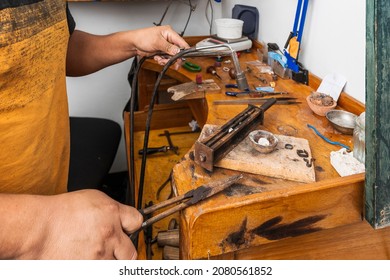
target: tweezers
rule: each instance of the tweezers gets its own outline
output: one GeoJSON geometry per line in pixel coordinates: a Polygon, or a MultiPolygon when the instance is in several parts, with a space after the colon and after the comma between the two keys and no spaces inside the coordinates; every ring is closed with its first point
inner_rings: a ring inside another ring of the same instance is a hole
{"type": "Polygon", "coordinates": [[[135,232],[130,235],[130,238],[139,233],[139,231],[168,216],[176,212],[184,209],[188,207],[196,204],[226,189],[243,178],[243,174],[232,176],[226,179],[211,182],[207,184],[200,186],[181,195],[143,209],[138,210],[144,217],[156,211],[176,203],[180,202],[180,203],[144,221],[139,229],[135,232]]]}
{"type": "Polygon", "coordinates": [[[240,96],[257,97],[261,97],[277,95],[285,95],[289,93],[287,92],[269,92],[263,91],[251,90],[249,91],[242,91],[238,92],[232,91],[226,91],[225,94],[229,96],[242,97],[240,96]]]}
{"type": "MultiPolygon", "coordinates": [[[[251,98],[247,99],[223,100],[217,100],[213,101],[214,106],[215,105],[234,105],[255,104],[262,104],[268,101],[271,98],[251,98]]],[[[297,101],[296,102],[297,98],[289,97],[282,97],[278,98],[274,98],[277,100],[276,103],[277,104],[289,105],[294,104],[301,104],[301,102],[297,101]]]]}

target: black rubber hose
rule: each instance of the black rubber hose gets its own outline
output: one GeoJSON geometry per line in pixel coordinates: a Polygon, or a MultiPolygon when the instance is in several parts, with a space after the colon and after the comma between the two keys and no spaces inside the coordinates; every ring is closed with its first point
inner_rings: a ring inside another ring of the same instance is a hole
{"type": "Polygon", "coordinates": [[[196,51],[196,48],[190,48],[181,51],[177,54],[171,57],[160,73],[156,81],[151,99],[147,117],[145,130],[144,141],[142,160],[140,173],[140,177],[138,197],[137,207],[140,209],[142,208],[143,193],[144,185],[144,180],[146,164],[147,150],[150,130],[150,126],[153,112],[154,105],[157,97],[158,88],[165,73],[168,69],[176,60],[180,58],[184,55],[196,51]]]}

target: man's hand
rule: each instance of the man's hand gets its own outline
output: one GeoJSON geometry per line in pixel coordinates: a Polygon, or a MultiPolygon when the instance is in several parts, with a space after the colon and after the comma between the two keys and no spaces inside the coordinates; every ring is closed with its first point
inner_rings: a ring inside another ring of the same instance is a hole
{"type": "MultiPolygon", "coordinates": [[[[149,56],[153,54],[158,52],[162,52],[172,56],[178,53],[180,49],[184,49],[189,48],[189,45],[185,42],[183,38],[176,33],[170,26],[158,26],[144,29],[134,30],[132,36],[135,36],[134,44],[138,55],[143,56],[149,56]]],[[[169,60],[161,56],[154,56],[155,60],[161,65],[163,65],[169,60]]]]}
{"type": "Polygon", "coordinates": [[[137,252],[128,235],[141,227],[143,216],[134,208],[119,203],[98,190],[83,190],[59,195],[49,196],[10,195],[5,197],[4,202],[14,209],[6,213],[13,216],[14,221],[8,217],[5,221],[9,231],[9,236],[16,239],[0,240],[0,244],[6,248],[8,252],[0,252],[0,256],[8,258],[31,259],[137,259],[137,252]],[[6,255],[13,251],[14,255],[6,255]]]}
{"type": "MultiPolygon", "coordinates": [[[[137,55],[142,56],[150,56],[157,53],[164,53],[171,56],[176,55],[181,49],[190,48],[184,39],[169,26],[156,26],[147,28],[118,32],[107,35],[95,35],[77,30],[74,31],[69,40],[67,58],[67,75],[72,76],[81,76],[90,74],[111,65],[124,61],[137,55]]],[[[163,66],[169,59],[161,56],[155,56],[155,60],[163,66]]]]}

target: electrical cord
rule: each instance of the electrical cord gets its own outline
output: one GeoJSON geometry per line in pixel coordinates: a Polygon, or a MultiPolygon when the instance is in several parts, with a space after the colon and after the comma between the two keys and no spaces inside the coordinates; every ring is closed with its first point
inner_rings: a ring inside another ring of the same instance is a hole
{"type": "Polygon", "coordinates": [[[192,13],[195,9],[192,5],[191,0],[187,0],[189,1],[190,11],[189,15],[187,19],[187,21],[182,32],[180,34],[181,37],[183,37],[186,30],[189,22],[192,15],[192,13]]]}
{"type": "MultiPolygon", "coordinates": [[[[232,55],[234,63],[237,68],[237,72],[239,72],[239,66],[235,51],[227,44],[221,44],[217,45],[208,46],[200,47],[192,47],[188,49],[181,50],[178,54],[172,56],[164,66],[159,75],[155,83],[148,111],[145,129],[144,141],[141,166],[140,173],[138,195],[138,200],[136,206],[138,210],[142,208],[143,193],[145,177],[146,162],[147,152],[149,137],[151,122],[154,106],[157,96],[158,88],[165,73],[174,62],[178,59],[193,52],[197,52],[201,50],[219,48],[224,47],[229,49],[232,55]]],[[[134,121],[135,96],[132,95],[130,102],[130,139],[131,143],[130,156],[130,160],[131,166],[129,167],[131,188],[135,186],[134,156],[134,133],[133,129],[134,121]]],[[[137,83],[137,79],[139,70],[142,64],[147,58],[140,59],[140,61],[135,72],[133,79],[133,88],[137,83]]],[[[217,52],[213,52],[209,53],[205,52],[200,52],[201,55],[205,56],[218,54],[217,52]]]]}
{"type": "Polygon", "coordinates": [[[132,92],[130,97],[129,112],[129,143],[130,147],[129,156],[130,157],[129,161],[130,163],[128,167],[129,169],[129,185],[126,199],[126,203],[131,206],[136,207],[135,200],[135,171],[134,167],[135,163],[134,154],[134,112],[137,105],[136,103],[136,99],[138,83],[137,84],[139,71],[142,65],[146,59],[151,57],[142,57],[138,62],[134,71],[132,83],[132,92]]]}
{"type": "Polygon", "coordinates": [[[138,209],[141,209],[142,205],[145,174],[146,164],[147,150],[149,137],[151,120],[153,112],[154,105],[157,97],[158,88],[165,73],[168,69],[175,61],[184,55],[196,51],[195,47],[187,49],[181,51],[177,54],[171,57],[167,63],[165,64],[156,81],[153,91],[150,103],[146,122],[144,140],[142,160],[140,174],[138,194],[138,200],[137,205],[138,209]]]}
{"type": "MultiPolygon", "coordinates": [[[[134,156],[134,113],[136,104],[135,99],[135,94],[132,93],[130,97],[129,112],[130,110],[129,119],[130,117],[129,123],[130,161],[129,159],[130,164],[129,168],[130,178],[128,196],[126,199],[130,205],[138,209],[142,208],[143,193],[145,177],[147,150],[149,138],[152,115],[160,83],[166,72],[173,63],[178,59],[190,53],[211,48],[217,48],[222,47],[229,48],[233,57],[235,53],[228,44],[220,44],[222,45],[217,45],[201,47],[192,47],[188,49],[181,50],[178,54],[172,56],[164,66],[155,83],[150,103],[145,128],[144,141],[142,159],[140,174],[138,194],[137,204],[135,204],[135,171],[134,167],[135,163],[134,156]]],[[[145,60],[154,56],[155,55],[141,58],[136,67],[132,82],[132,88],[135,89],[137,85],[138,74],[141,67],[145,60]]],[[[136,248],[138,247],[138,233],[133,239],[133,243],[136,248]]],[[[211,55],[215,55],[215,52],[208,53],[202,52],[203,56],[211,55]]]]}
{"type": "Polygon", "coordinates": [[[210,36],[212,33],[213,19],[214,15],[212,14],[214,14],[213,7],[211,0],[208,0],[205,11],[205,16],[208,23],[210,27],[209,32],[210,36]],[[211,15],[211,19],[209,19],[207,12],[207,10],[210,5],[211,15]]]}
{"type": "MultiPolygon", "coordinates": [[[[179,35],[183,37],[188,25],[193,12],[195,11],[196,7],[196,5],[192,5],[192,4],[191,0],[188,0],[188,3],[185,4],[188,4],[190,8],[190,12],[183,30],[179,35]]],[[[171,0],[168,4],[164,11],[162,16],[158,24],[154,22],[153,24],[157,26],[161,26],[164,19],[167,13],[170,8],[171,4],[175,1],[173,0],[171,0]]]]}
{"type": "Polygon", "coordinates": [[[161,26],[162,23],[170,7],[174,0],[171,0],[167,6],[162,16],[162,18],[161,18],[159,23],[152,23],[157,26],[161,26]]]}

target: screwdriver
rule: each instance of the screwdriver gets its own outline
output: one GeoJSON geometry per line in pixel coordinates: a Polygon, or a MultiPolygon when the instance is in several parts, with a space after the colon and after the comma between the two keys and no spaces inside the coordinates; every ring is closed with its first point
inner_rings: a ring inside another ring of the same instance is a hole
{"type": "Polygon", "coordinates": [[[218,74],[215,67],[213,66],[209,66],[208,68],[207,66],[206,72],[216,76],[217,77],[221,80],[222,80],[220,76],[218,74]]]}

